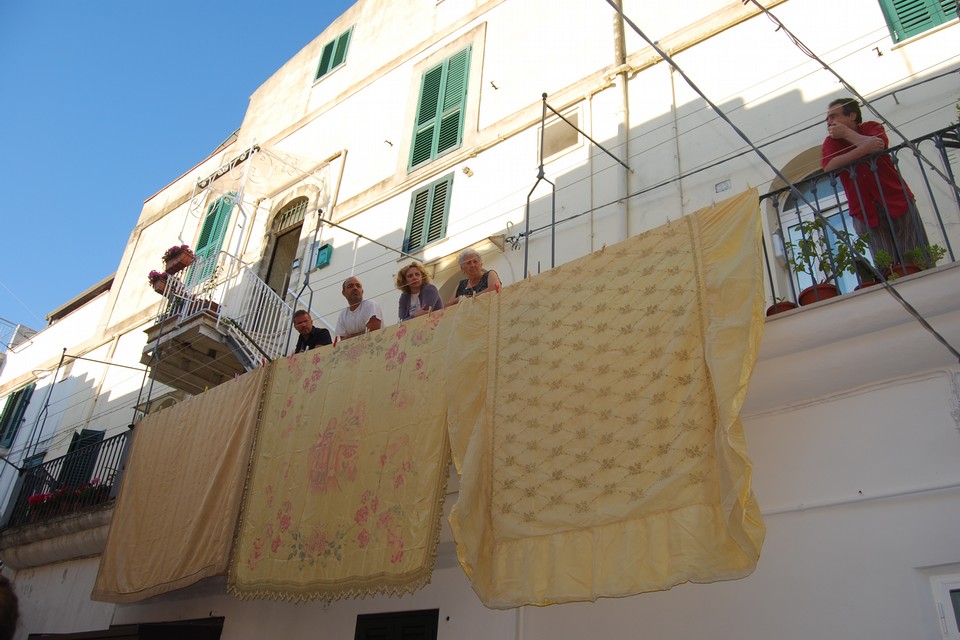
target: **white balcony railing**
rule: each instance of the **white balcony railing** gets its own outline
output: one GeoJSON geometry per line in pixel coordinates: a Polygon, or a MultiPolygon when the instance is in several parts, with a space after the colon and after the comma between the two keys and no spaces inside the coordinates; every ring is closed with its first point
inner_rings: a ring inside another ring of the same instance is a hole
{"type": "Polygon", "coordinates": [[[208,258],[199,257],[186,269],[168,277],[163,293],[168,302],[157,318],[158,323],[174,320],[179,324],[198,314],[209,314],[215,316],[217,328],[232,341],[247,369],[252,369],[285,354],[292,320],[293,309],[237,257],[224,251],[208,258]]]}

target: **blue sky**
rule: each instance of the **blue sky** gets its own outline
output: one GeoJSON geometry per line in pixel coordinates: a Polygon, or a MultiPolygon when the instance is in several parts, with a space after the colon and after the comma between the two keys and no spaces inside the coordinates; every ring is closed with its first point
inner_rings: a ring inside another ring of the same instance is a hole
{"type": "Polygon", "coordinates": [[[0,152],[0,187],[3,193],[0,262],[0,318],[42,330],[48,313],[115,271],[144,201],[201,160],[240,125],[250,97],[257,87],[353,4],[354,0],[186,1],[143,2],[135,0],[0,0],[0,118],[3,148],[0,152]]]}

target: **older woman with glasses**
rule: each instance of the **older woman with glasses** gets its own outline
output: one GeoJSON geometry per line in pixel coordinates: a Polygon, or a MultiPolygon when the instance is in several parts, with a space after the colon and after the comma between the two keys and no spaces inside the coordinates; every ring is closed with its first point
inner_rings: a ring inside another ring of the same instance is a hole
{"type": "Polygon", "coordinates": [[[472,249],[467,249],[460,254],[458,262],[462,271],[468,278],[461,280],[454,296],[446,305],[449,306],[457,304],[462,297],[479,295],[493,290],[499,291],[501,287],[501,281],[495,271],[483,269],[482,259],[479,253],[472,249]]]}

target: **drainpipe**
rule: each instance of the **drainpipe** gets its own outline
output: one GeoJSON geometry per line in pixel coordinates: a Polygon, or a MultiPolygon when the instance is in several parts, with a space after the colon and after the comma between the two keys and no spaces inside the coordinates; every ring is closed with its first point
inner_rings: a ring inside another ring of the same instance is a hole
{"type": "MultiPolygon", "coordinates": [[[[630,117],[628,91],[628,73],[625,37],[624,22],[620,12],[615,12],[613,20],[613,34],[615,61],[619,70],[620,100],[619,116],[621,121],[618,127],[617,146],[620,151],[620,157],[625,164],[629,165],[629,151],[630,117]]],[[[632,234],[629,206],[627,198],[629,191],[629,170],[620,166],[617,175],[617,192],[618,204],[622,221],[622,240],[629,238],[632,234]]],[[[612,0],[618,7],[622,10],[622,0],[612,0]]]]}

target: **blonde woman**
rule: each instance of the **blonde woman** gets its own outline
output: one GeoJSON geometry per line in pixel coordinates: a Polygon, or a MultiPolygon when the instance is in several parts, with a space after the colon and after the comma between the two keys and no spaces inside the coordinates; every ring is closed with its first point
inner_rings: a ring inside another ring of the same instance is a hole
{"type": "Polygon", "coordinates": [[[440,309],[444,306],[437,287],[430,283],[430,278],[424,267],[416,262],[401,268],[396,277],[396,287],[402,291],[399,301],[399,318],[401,322],[440,309]]]}

